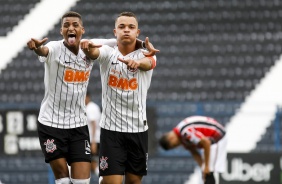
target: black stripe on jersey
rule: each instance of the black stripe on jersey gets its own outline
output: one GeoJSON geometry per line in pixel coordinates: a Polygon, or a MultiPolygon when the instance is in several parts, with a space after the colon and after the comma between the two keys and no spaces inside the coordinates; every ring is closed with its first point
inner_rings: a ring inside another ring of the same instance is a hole
{"type": "MultiPolygon", "coordinates": [[[[129,128],[128,120],[128,116],[127,116],[129,108],[126,108],[126,120],[127,132],[129,128]]],[[[129,97],[129,92],[130,92],[128,89],[126,99],[128,105],[129,97]]],[[[128,69],[127,71],[127,77],[128,75],[128,69]]],[[[127,66],[126,67],[127,69],[127,66]]],[[[128,79],[129,79],[129,78],[128,77],[128,79]]]]}
{"type": "MultiPolygon", "coordinates": [[[[120,120],[121,126],[120,124],[121,127],[120,128],[122,132],[123,128],[123,123],[122,119],[123,115],[123,110],[122,106],[123,108],[122,100],[123,102],[122,96],[123,98],[122,94],[124,93],[123,89],[121,93],[120,103],[121,113],[120,120]]],[[[117,100],[119,98],[116,98],[116,102],[117,100]]],[[[117,128],[117,124],[116,122],[116,126],[117,128]]],[[[115,67],[116,69],[117,64],[115,67]]],[[[121,61],[116,61],[119,62],[121,61]]],[[[122,65],[123,67],[123,62],[122,65]]],[[[119,76],[121,75],[120,73],[119,76]]],[[[115,93],[118,94],[117,92],[115,93]]],[[[117,87],[116,90],[117,91],[117,87]]]]}
{"type": "MultiPolygon", "coordinates": [[[[70,106],[70,114],[72,114],[72,104],[74,101],[74,89],[75,91],[74,86],[73,84],[72,93],[72,94],[70,106]]],[[[69,127],[71,123],[71,118],[69,118],[69,127]]],[[[75,63],[72,65],[75,66],[75,63]]],[[[74,118],[75,120],[75,115],[74,118]]],[[[75,112],[74,111],[74,113],[75,113],[75,112]]],[[[76,124],[75,125],[76,127],[76,124]]]]}
{"type": "Polygon", "coordinates": [[[208,127],[215,127],[222,135],[223,136],[224,136],[226,132],[220,127],[215,124],[210,124],[212,123],[197,121],[199,122],[192,122],[185,125],[180,129],[180,133],[181,132],[187,127],[195,125],[204,125],[208,127]]]}
{"type": "MultiPolygon", "coordinates": [[[[115,97],[116,95],[115,101],[115,107],[113,108],[117,109],[117,105],[116,104],[117,104],[118,96],[118,92],[116,91],[118,91],[117,87],[113,88],[115,89],[115,97]]],[[[114,124],[115,122],[115,131],[117,131],[117,122],[116,121],[117,117],[117,113],[115,114],[116,116],[114,124]]],[[[116,69],[118,65],[115,65],[115,69],[116,69]]],[[[120,130],[122,133],[122,128],[120,130]]],[[[114,111],[117,112],[117,111],[118,110],[114,111]]],[[[119,76],[120,78],[120,73],[119,76]]],[[[118,60],[117,62],[119,62],[118,60]]],[[[121,117],[122,119],[122,116],[121,117]]]]}
{"type": "MultiPolygon", "coordinates": [[[[84,99],[81,95],[82,95],[83,94],[79,93],[80,95],[77,95],[77,98],[75,106],[76,107],[77,107],[78,101],[84,99]]],[[[80,121],[78,122],[81,122],[82,117],[80,116],[81,106],[78,111],[78,113],[80,121]]],[[[79,60],[76,60],[76,63],[79,67],[79,70],[81,66],[80,63],[77,62],[79,60]]],[[[78,92],[79,89],[79,83],[76,84],[77,90],[78,92]]],[[[77,127],[76,122],[75,120],[75,127],[77,127]]],[[[81,88],[82,90],[83,88],[84,83],[81,88]]],[[[75,113],[76,113],[76,109],[77,110],[75,107],[75,113]]]]}
{"type": "MultiPolygon", "coordinates": [[[[59,63],[57,63],[57,72],[56,76],[55,89],[54,99],[53,103],[53,107],[52,112],[53,110],[52,115],[52,122],[51,127],[53,125],[54,119],[54,114],[56,113],[54,111],[55,107],[54,109],[56,99],[55,101],[55,99],[56,95],[55,95],[57,91],[57,86],[59,71],[59,63]]],[[[59,59],[60,61],[60,56],[59,59]]]]}
{"type": "MultiPolygon", "coordinates": [[[[63,122],[65,122],[65,113],[67,112],[65,112],[67,105],[68,90],[68,82],[67,84],[66,98],[65,102],[64,115],[63,122]]],[[[64,58],[66,64],[67,62],[66,61],[66,55],[67,57],[66,49],[65,47],[65,51],[64,58]]],[[[71,53],[68,57],[68,61],[70,61],[68,63],[70,63],[71,57],[71,53]]],[[[63,73],[65,72],[65,66],[64,68],[64,72],[63,73]]],[[[64,79],[63,77],[62,82],[64,79]]],[[[70,122],[69,125],[70,127],[70,122]]]]}
{"type": "MultiPolygon", "coordinates": [[[[61,88],[59,94],[60,94],[59,101],[58,106],[59,104],[58,111],[58,125],[60,121],[60,119],[59,117],[61,116],[59,115],[60,109],[61,100],[62,90],[63,82],[64,72],[62,72],[62,77],[61,84],[61,88]]],[[[65,71],[65,67],[64,65],[64,69],[65,71]]],[[[64,126],[63,127],[64,129],[64,126]]]]}
{"type": "MultiPolygon", "coordinates": [[[[140,81],[136,81],[138,82],[137,97],[137,112],[138,120],[137,118],[138,124],[138,128],[137,126],[138,130],[137,130],[139,133],[139,121],[140,123],[139,117],[140,119],[139,112],[139,107],[140,103],[139,99],[139,95],[138,95],[140,91],[140,84],[138,83],[142,80],[138,80],[140,81]]],[[[136,51],[133,56],[133,59],[136,60],[138,59],[138,52],[136,55],[136,51]]],[[[133,76],[134,77],[136,76],[134,75],[138,75],[138,71],[137,73],[134,73],[133,76]]],[[[132,108],[132,118],[134,113],[133,109],[132,108]]],[[[133,100],[134,102],[134,94],[135,94],[133,90],[133,100]]],[[[132,126],[132,132],[134,131],[133,129],[133,125],[132,126]]],[[[135,78],[138,79],[139,79],[138,76],[135,78]]],[[[133,107],[134,107],[134,103],[133,102],[133,107]]],[[[132,120],[132,125],[133,123],[134,124],[133,122],[132,120]]],[[[139,70],[138,68],[137,71],[139,70]]],[[[142,90],[141,93],[142,95],[142,90]]]]}
{"type": "MultiPolygon", "coordinates": [[[[143,83],[142,85],[142,80],[139,80],[138,83],[138,95],[140,92],[140,98],[141,98],[139,101],[139,96],[137,95],[138,108],[138,110],[140,105],[141,106],[142,112],[141,111],[142,117],[141,115],[142,119],[141,122],[145,121],[144,120],[143,118],[143,114],[144,108],[143,110],[142,95],[142,87],[143,83]]],[[[138,118],[138,132],[140,132],[139,129],[139,125],[140,121],[138,118]]],[[[138,117],[140,117],[139,115],[139,109],[138,111],[138,117]]],[[[140,74],[139,77],[136,78],[140,79],[140,74]]],[[[137,74],[138,76],[138,73],[137,74]]],[[[144,128],[143,129],[144,131],[144,128]]]]}
{"type": "MultiPolygon", "coordinates": [[[[107,96],[108,92],[108,90],[110,87],[108,85],[108,78],[110,74],[111,68],[110,66],[108,72],[105,72],[104,77],[102,77],[106,80],[104,80],[104,84],[102,84],[102,88],[103,87],[103,85],[106,90],[106,92],[102,91],[102,99],[105,99],[103,110],[106,114],[106,110],[108,107],[108,98],[104,96],[107,96]]],[[[109,58],[109,62],[106,64],[110,65],[111,64],[110,62],[112,57],[114,57],[113,53],[109,58]]],[[[103,128],[105,128],[107,123],[106,124],[107,120],[106,122],[107,118],[107,115],[105,115],[105,119],[104,121],[105,123],[103,128]]],[[[109,130],[111,126],[111,113],[110,115],[110,121],[109,130]]],[[[110,107],[110,112],[112,112],[111,109],[111,104],[110,107]]]]}

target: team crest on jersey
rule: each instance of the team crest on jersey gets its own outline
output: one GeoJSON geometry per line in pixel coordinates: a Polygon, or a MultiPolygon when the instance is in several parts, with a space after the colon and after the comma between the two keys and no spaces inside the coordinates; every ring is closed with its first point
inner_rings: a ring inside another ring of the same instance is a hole
{"type": "Polygon", "coordinates": [[[107,159],[109,158],[102,156],[102,158],[100,158],[100,169],[104,171],[104,170],[108,168],[108,166],[107,159]]]}
{"type": "Polygon", "coordinates": [[[86,56],[83,58],[84,63],[85,61],[85,66],[88,68],[89,67],[91,63],[90,59],[86,56]]]}
{"type": "Polygon", "coordinates": [[[46,152],[48,153],[52,153],[57,149],[55,144],[54,143],[54,139],[50,140],[48,138],[46,142],[44,142],[44,144],[46,147],[46,152]]]}

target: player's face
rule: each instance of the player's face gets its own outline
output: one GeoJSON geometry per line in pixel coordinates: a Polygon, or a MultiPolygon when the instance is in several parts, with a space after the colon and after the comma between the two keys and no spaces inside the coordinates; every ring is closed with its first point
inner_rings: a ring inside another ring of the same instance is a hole
{"type": "Polygon", "coordinates": [[[138,28],[138,24],[136,19],[134,17],[122,16],[121,15],[116,21],[114,32],[115,36],[117,37],[117,41],[123,44],[133,43],[139,35],[140,31],[138,28]]]}
{"type": "Polygon", "coordinates": [[[65,45],[66,43],[69,47],[73,47],[78,46],[82,36],[82,33],[83,35],[85,31],[81,21],[78,17],[67,17],[63,19],[61,27],[61,34],[63,37],[65,41],[65,45]]]}
{"type": "Polygon", "coordinates": [[[172,149],[180,145],[181,143],[181,142],[177,135],[174,131],[170,131],[167,135],[168,136],[167,138],[169,141],[169,148],[172,149]]]}

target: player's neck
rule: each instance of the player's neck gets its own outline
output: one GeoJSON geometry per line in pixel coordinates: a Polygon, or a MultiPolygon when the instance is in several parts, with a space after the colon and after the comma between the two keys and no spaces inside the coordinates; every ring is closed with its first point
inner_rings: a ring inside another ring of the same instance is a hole
{"type": "Polygon", "coordinates": [[[125,44],[118,43],[118,48],[121,54],[124,56],[134,51],[135,51],[135,44],[137,43],[125,44]]]}
{"type": "Polygon", "coordinates": [[[79,50],[79,46],[75,46],[71,47],[67,44],[64,42],[63,41],[64,44],[73,54],[78,55],[79,50]]]}

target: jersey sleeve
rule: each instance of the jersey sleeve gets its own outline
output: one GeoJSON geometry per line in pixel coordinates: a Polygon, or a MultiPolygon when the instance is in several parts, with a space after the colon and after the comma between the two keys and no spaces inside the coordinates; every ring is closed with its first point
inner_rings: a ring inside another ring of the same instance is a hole
{"type": "Polygon", "coordinates": [[[100,52],[100,53],[97,59],[96,59],[99,63],[100,64],[108,64],[106,63],[110,62],[109,56],[110,58],[110,52],[111,54],[113,50],[114,49],[106,45],[103,45],[103,46],[99,48],[100,52]]]}
{"type": "Polygon", "coordinates": [[[42,62],[48,62],[52,60],[55,60],[55,56],[54,51],[59,50],[60,45],[58,41],[52,41],[50,42],[49,42],[44,46],[48,47],[49,51],[48,55],[46,56],[48,57],[41,56],[37,56],[39,57],[39,61],[42,62]]]}

